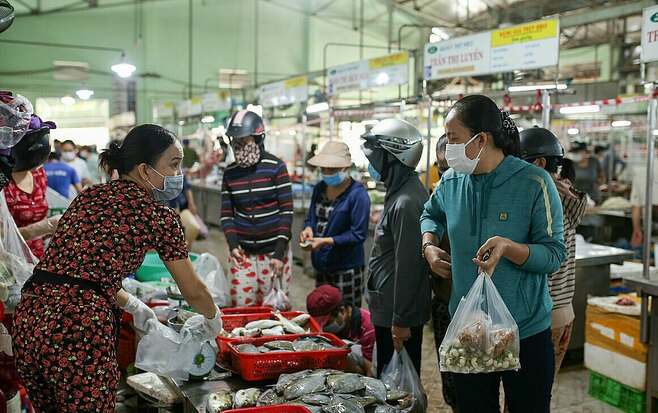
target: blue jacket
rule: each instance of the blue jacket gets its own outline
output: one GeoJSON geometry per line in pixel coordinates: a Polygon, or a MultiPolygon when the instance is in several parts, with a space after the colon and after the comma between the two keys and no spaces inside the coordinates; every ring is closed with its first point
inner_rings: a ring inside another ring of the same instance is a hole
{"type": "Polygon", "coordinates": [[[492,236],[501,236],[529,246],[530,252],[527,262],[518,266],[503,257],[497,266],[492,279],[519,328],[521,339],[529,337],[550,327],[552,303],[548,288],[547,275],[557,271],[567,254],[563,239],[563,214],[560,198],[551,177],[544,170],[513,156],[507,156],[495,170],[488,174],[468,175],[457,173],[451,169],[444,174],[435,192],[426,204],[420,221],[422,233],[433,232],[440,240],[447,227],[451,250],[453,285],[449,312],[453,315],[461,298],[467,294],[477,276],[477,267],[472,261],[478,249],[492,236]]]}
{"type": "MultiPolygon", "coordinates": [[[[334,237],[334,246],[326,246],[312,252],[312,263],[315,269],[330,272],[363,267],[365,262],[364,245],[367,235],[369,222],[370,202],[366,189],[361,183],[352,180],[351,184],[338,198],[322,237],[334,237]]],[[[306,220],[303,228],[309,227],[313,229],[314,236],[318,236],[316,230],[317,226],[316,205],[321,193],[325,192],[327,185],[322,181],[315,186],[306,220]]]]}

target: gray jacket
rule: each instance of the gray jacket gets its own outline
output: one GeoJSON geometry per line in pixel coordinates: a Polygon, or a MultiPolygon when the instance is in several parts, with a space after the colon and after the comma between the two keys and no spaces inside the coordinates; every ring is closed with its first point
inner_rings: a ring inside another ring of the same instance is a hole
{"type": "Polygon", "coordinates": [[[374,241],[369,263],[369,273],[366,288],[366,299],[369,305],[372,323],[377,326],[386,327],[393,325],[400,327],[417,327],[429,321],[431,292],[429,280],[429,268],[421,256],[421,236],[419,219],[429,195],[413,170],[398,164],[393,167],[385,183],[388,189],[381,218],[376,228],[374,241]]]}

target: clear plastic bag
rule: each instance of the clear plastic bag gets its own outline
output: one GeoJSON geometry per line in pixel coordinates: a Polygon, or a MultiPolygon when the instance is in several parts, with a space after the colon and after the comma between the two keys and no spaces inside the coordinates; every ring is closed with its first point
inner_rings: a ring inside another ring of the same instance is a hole
{"type": "Polygon", "coordinates": [[[216,304],[220,307],[231,307],[230,287],[222,267],[220,263],[214,255],[207,253],[202,253],[194,262],[194,268],[198,275],[203,279],[211,294],[216,304]]]}
{"type": "MultiPolygon", "coordinates": [[[[198,354],[205,339],[189,332],[190,327],[187,322],[183,326],[180,333],[156,320],[149,320],[148,332],[141,339],[138,343],[135,362],[135,367],[149,372],[179,380],[188,380],[190,371],[196,354],[198,354]]],[[[195,318],[191,317],[188,321],[195,318]]]]}
{"type": "Polygon", "coordinates": [[[413,395],[414,399],[410,407],[403,411],[425,412],[427,407],[427,399],[426,394],[419,377],[414,367],[413,363],[404,347],[401,352],[395,351],[391,359],[382,372],[381,381],[391,389],[401,390],[413,395]]]}
{"type": "Polygon", "coordinates": [[[282,311],[290,311],[292,308],[291,304],[285,293],[282,290],[281,285],[281,281],[279,277],[275,277],[272,288],[268,294],[264,297],[263,302],[263,306],[268,306],[272,307],[277,310],[282,311]]]}
{"type": "Polygon", "coordinates": [[[0,283],[0,301],[3,301],[7,312],[13,312],[20,298],[20,292],[26,280],[32,275],[33,269],[38,261],[25,242],[18,229],[13,218],[10,213],[7,206],[4,191],[0,195],[0,283]]]}
{"type": "Polygon", "coordinates": [[[461,373],[485,373],[509,370],[518,370],[520,366],[519,354],[520,344],[518,327],[497,290],[491,278],[486,272],[482,272],[477,278],[467,295],[462,298],[448,328],[439,350],[440,362],[440,370],[461,373]]]}

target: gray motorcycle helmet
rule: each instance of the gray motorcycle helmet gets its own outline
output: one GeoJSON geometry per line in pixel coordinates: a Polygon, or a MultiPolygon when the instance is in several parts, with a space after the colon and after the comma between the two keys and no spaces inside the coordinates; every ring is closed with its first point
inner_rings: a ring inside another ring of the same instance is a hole
{"type": "Polygon", "coordinates": [[[402,164],[415,169],[422,155],[422,136],[419,130],[409,122],[399,119],[384,119],[374,126],[370,131],[360,136],[374,145],[379,146],[394,155],[402,164]]]}
{"type": "Polygon", "coordinates": [[[520,142],[522,159],[531,162],[540,157],[551,157],[562,158],[564,154],[564,150],[557,137],[550,130],[536,126],[526,129],[520,132],[520,142]]]}

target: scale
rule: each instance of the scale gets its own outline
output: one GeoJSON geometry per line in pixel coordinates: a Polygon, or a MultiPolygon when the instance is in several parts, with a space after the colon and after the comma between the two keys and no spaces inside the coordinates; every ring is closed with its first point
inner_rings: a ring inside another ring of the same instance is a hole
{"type": "Polygon", "coordinates": [[[198,353],[194,357],[189,373],[191,378],[202,378],[210,374],[214,367],[216,362],[216,351],[209,342],[205,342],[198,353]]]}

